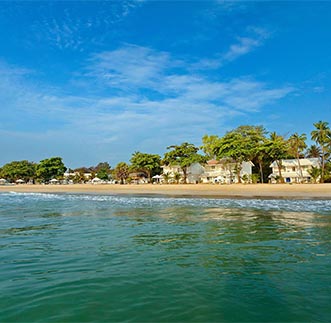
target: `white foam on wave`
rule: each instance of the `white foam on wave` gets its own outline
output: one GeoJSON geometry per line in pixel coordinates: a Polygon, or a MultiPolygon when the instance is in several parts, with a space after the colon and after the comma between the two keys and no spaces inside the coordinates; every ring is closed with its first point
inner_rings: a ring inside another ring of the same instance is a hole
{"type": "Polygon", "coordinates": [[[319,200],[271,199],[224,199],[202,198],[161,197],[124,196],[116,195],[71,194],[39,193],[8,192],[10,193],[1,193],[0,197],[6,197],[15,200],[11,202],[26,200],[27,201],[31,200],[36,201],[67,201],[75,203],[79,201],[83,202],[104,203],[112,207],[124,208],[131,207],[156,207],[161,208],[173,206],[180,207],[229,208],[269,210],[274,211],[285,211],[300,212],[304,211],[315,212],[331,212],[331,200],[319,200]]]}

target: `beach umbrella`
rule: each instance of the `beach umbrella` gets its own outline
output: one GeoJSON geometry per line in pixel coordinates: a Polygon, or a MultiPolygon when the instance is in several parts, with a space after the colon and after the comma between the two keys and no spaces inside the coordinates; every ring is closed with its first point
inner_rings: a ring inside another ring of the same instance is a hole
{"type": "Polygon", "coordinates": [[[156,175],[152,177],[152,179],[156,179],[156,182],[160,182],[160,179],[163,177],[160,175],[156,175]]]}
{"type": "Polygon", "coordinates": [[[49,181],[52,183],[57,183],[58,181],[58,180],[54,178],[49,181]]]}

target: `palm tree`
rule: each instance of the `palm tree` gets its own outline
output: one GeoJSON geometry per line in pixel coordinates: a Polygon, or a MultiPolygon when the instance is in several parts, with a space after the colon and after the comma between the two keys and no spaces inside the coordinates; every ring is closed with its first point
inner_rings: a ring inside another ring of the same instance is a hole
{"type": "Polygon", "coordinates": [[[290,145],[290,150],[296,157],[298,164],[299,171],[300,175],[300,181],[303,182],[303,175],[301,166],[300,161],[300,156],[305,148],[306,148],[306,142],[305,144],[306,139],[307,139],[305,134],[299,135],[297,132],[290,137],[288,141],[290,145]]]}
{"type": "Polygon", "coordinates": [[[314,183],[318,183],[317,182],[318,177],[321,175],[321,169],[318,167],[316,167],[312,166],[312,168],[308,170],[309,175],[312,177],[314,183]]]}
{"type": "Polygon", "coordinates": [[[321,151],[320,147],[319,147],[315,145],[311,145],[307,150],[306,153],[306,157],[309,158],[320,158],[321,156],[321,151]]]}
{"type": "Polygon", "coordinates": [[[164,173],[163,172],[163,176],[162,174],[164,180],[166,184],[168,184],[171,177],[171,174],[168,172],[164,173]]]}
{"type": "Polygon", "coordinates": [[[124,182],[129,176],[129,167],[125,162],[122,162],[118,163],[114,170],[115,175],[118,180],[120,180],[120,184],[124,184],[124,182]]]}
{"type": "Polygon", "coordinates": [[[314,126],[316,129],[311,132],[311,137],[319,146],[321,150],[321,183],[325,182],[324,181],[325,166],[325,162],[328,150],[328,146],[330,146],[331,138],[331,131],[328,125],[328,122],[320,121],[316,123],[315,122],[314,126]]]}
{"type": "Polygon", "coordinates": [[[280,181],[282,183],[284,183],[284,180],[282,176],[282,159],[286,158],[288,155],[288,143],[284,138],[283,136],[279,135],[277,135],[275,131],[270,134],[270,138],[269,140],[266,144],[266,150],[271,159],[273,159],[276,163],[278,168],[280,181]]]}
{"type": "Polygon", "coordinates": [[[179,184],[179,182],[181,178],[182,177],[180,173],[176,172],[174,174],[174,178],[176,182],[176,184],[179,184]]]}

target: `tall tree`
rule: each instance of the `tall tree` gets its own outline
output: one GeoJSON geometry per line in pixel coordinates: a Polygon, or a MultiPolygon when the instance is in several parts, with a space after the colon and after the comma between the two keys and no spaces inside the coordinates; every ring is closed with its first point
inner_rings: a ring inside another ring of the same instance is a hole
{"type": "Polygon", "coordinates": [[[315,128],[316,129],[311,132],[311,139],[315,141],[319,146],[321,150],[321,178],[320,182],[322,183],[324,182],[325,172],[325,165],[326,159],[330,149],[331,135],[331,131],[329,127],[328,122],[320,121],[318,122],[313,124],[315,128]]]}
{"type": "Polygon", "coordinates": [[[44,181],[48,181],[53,178],[61,178],[66,170],[66,168],[63,162],[61,157],[53,157],[51,158],[42,160],[37,166],[36,169],[36,174],[38,178],[44,181]]]}
{"type": "Polygon", "coordinates": [[[0,175],[1,173],[0,177],[3,177],[10,181],[14,181],[20,179],[27,181],[35,178],[36,166],[37,165],[33,163],[26,160],[21,160],[23,161],[13,161],[4,165],[1,170],[0,175]]]}
{"type": "Polygon", "coordinates": [[[289,151],[296,157],[298,165],[300,176],[300,181],[303,182],[303,177],[302,168],[300,162],[300,158],[302,155],[305,148],[307,147],[306,142],[306,135],[304,134],[299,135],[298,133],[293,133],[295,134],[291,135],[288,141],[289,145],[289,151]]]}
{"type": "Polygon", "coordinates": [[[160,156],[156,154],[152,154],[137,152],[135,152],[132,156],[130,160],[131,164],[134,169],[143,171],[147,173],[149,183],[151,180],[152,174],[155,172],[160,172],[161,158],[160,156]]]}
{"type": "Polygon", "coordinates": [[[103,180],[108,180],[111,173],[111,168],[109,163],[107,162],[102,162],[93,168],[93,170],[96,174],[97,177],[103,180]]]}
{"type": "MultiPolygon", "coordinates": [[[[242,182],[240,176],[243,162],[252,160],[260,152],[259,148],[265,140],[265,136],[266,130],[261,126],[249,126],[241,126],[231,131],[226,133],[217,143],[214,148],[214,152],[219,159],[224,158],[231,158],[235,163],[235,171],[237,178],[238,183],[242,182]]],[[[262,164],[262,158],[260,158],[262,164]]],[[[262,173],[262,168],[260,170],[262,173]]]]}
{"type": "Polygon", "coordinates": [[[189,166],[196,162],[203,162],[207,159],[199,154],[198,153],[199,149],[192,144],[185,142],[180,145],[173,145],[166,148],[171,149],[169,152],[165,153],[163,161],[164,165],[178,165],[182,169],[183,173],[183,180],[185,184],[187,181],[187,170],[189,166]]]}
{"type": "Polygon", "coordinates": [[[282,159],[284,159],[288,157],[288,143],[283,136],[279,135],[275,132],[270,133],[270,138],[266,144],[266,150],[271,159],[276,162],[278,169],[281,183],[285,182],[284,181],[282,174],[282,159]]]}
{"type": "Polygon", "coordinates": [[[120,184],[124,184],[124,181],[128,178],[129,174],[129,167],[125,162],[121,162],[117,164],[114,170],[115,177],[119,180],[120,180],[120,184]]]}

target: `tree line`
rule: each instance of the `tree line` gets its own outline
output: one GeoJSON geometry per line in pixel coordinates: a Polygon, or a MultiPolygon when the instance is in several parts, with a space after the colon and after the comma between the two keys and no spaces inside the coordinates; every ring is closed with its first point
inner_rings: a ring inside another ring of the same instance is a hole
{"type": "MultiPolygon", "coordinates": [[[[167,151],[162,158],[157,154],[134,152],[130,159],[130,163],[120,162],[112,169],[108,162],[103,162],[91,167],[82,167],[67,171],[74,174],[71,179],[75,182],[84,182],[88,180],[85,174],[90,173],[92,177],[96,176],[103,180],[116,179],[121,183],[130,182],[133,173],[143,175],[151,182],[153,176],[161,173],[161,165],[176,165],[181,168],[183,176],[183,182],[186,183],[188,167],[194,162],[204,163],[209,159],[228,160],[235,164],[235,172],[238,177],[238,182],[241,182],[240,174],[242,161],[253,161],[253,174],[257,181],[262,183],[267,182],[271,171],[270,164],[275,161],[279,171],[279,181],[283,183],[282,172],[282,159],[297,159],[299,171],[302,177],[302,171],[300,163],[300,158],[318,158],[320,162],[320,167],[314,167],[310,170],[310,174],[313,179],[319,178],[321,183],[326,182],[331,182],[331,130],[328,122],[320,121],[313,124],[315,129],[310,132],[310,137],[314,144],[307,146],[307,135],[295,133],[287,137],[275,132],[270,133],[262,126],[256,126],[244,125],[227,132],[222,137],[215,135],[206,135],[202,137],[202,145],[198,147],[188,142],[167,147],[167,151]]],[[[62,180],[66,169],[61,157],[53,157],[35,163],[26,160],[9,162],[0,169],[0,177],[13,181],[20,179],[27,181],[47,182],[54,178],[62,180]]],[[[168,175],[164,174],[166,181],[168,175]]]]}

